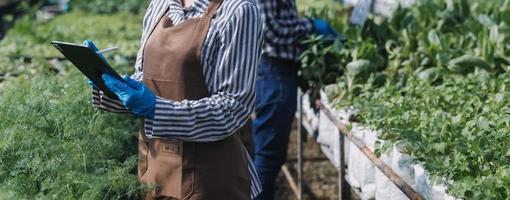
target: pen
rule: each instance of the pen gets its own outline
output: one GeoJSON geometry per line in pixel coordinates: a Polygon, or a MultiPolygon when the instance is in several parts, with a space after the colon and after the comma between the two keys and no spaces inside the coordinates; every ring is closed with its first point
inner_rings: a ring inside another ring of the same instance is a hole
{"type": "Polygon", "coordinates": [[[108,48],[97,51],[97,53],[106,53],[112,51],[114,51],[118,49],[118,47],[111,47],[109,48],[108,48]]]}

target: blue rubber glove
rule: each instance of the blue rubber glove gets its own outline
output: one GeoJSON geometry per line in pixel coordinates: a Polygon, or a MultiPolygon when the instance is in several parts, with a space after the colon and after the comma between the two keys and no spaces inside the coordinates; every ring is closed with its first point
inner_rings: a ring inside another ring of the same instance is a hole
{"type": "Polygon", "coordinates": [[[106,60],[106,59],[102,53],[97,53],[98,52],[99,50],[95,45],[90,39],[88,39],[84,41],[83,44],[83,45],[87,47],[95,52],[103,59],[106,60]]]}
{"type": "Polygon", "coordinates": [[[332,28],[326,20],[320,19],[313,19],[312,21],[315,33],[324,37],[324,38],[328,38],[331,37],[336,38],[338,37],[338,33],[332,28]]]}
{"type": "Polygon", "coordinates": [[[119,99],[124,105],[127,109],[131,111],[137,116],[149,118],[154,118],[155,110],[156,97],[148,87],[142,83],[132,79],[128,76],[124,76],[124,82],[113,77],[107,74],[102,75],[102,77],[105,82],[105,84],[111,91],[117,95],[119,99]]]}

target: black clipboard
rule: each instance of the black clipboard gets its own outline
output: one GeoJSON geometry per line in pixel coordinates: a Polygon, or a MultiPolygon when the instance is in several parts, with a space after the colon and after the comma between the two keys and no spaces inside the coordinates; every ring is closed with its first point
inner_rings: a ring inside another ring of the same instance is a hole
{"type": "Polygon", "coordinates": [[[98,87],[98,88],[104,92],[104,94],[111,98],[118,99],[116,95],[107,88],[102,77],[103,74],[108,74],[120,80],[125,82],[123,78],[101,57],[95,52],[91,49],[85,46],[86,45],[75,44],[57,41],[52,41],[51,44],[65,56],[73,65],[98,87]]]}

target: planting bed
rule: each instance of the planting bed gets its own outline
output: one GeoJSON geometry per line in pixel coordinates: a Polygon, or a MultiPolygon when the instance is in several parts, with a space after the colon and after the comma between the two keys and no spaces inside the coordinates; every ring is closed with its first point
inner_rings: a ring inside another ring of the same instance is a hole
{"type": "Polygon", "coordinates": [[[311,14],[330,18],[337,27],[348,39],[347,43],[325,42],[319,38],[310,38],[308,42],[309,47],[302,57],[304,65],[301,71],[303,88],[309,88],[311,97],[317,97],[320,88],[324,88],[326,99],[338,110],[355,108],[354,122],[376,131],[378,139],[374,145],[376,153],[382,155],[398,146],[399,152],[409,156],[409,162],[422,165],[433,182],[446,185],[448,194],[457,198],[472,199],[506,199],[510,194],[510,170],[509,161],[510,133],[508,91],[509,84],[510,56],[510,1],[494,1],[490,3],[466,0],[459,1],[432,0],[417,2],[414,6],[398,9],[387,18],[371,16],[362,30],[347,26],[348,16],[338,17],[341,11],[322,11],[311,14]]]}

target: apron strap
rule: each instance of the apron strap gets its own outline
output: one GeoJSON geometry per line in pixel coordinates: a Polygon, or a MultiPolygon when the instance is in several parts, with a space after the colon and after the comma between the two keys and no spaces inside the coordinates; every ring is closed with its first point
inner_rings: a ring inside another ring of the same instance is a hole
{"type": "Polygon", "coordinates": [[[212,19],[214,15],[219,7],[222,1],[223,0],[211,0],[208,6],[208,8],[204,14],[204,17],[210,19],[212,19]]]}

